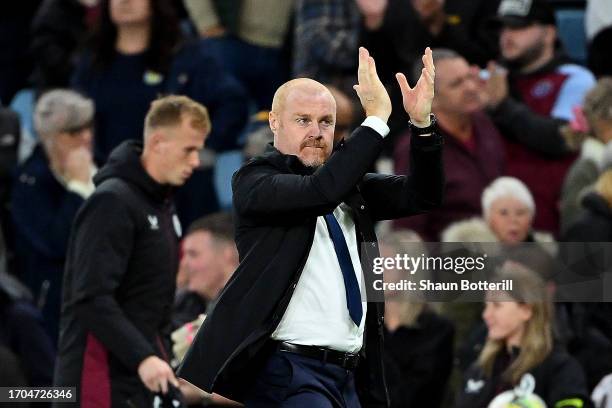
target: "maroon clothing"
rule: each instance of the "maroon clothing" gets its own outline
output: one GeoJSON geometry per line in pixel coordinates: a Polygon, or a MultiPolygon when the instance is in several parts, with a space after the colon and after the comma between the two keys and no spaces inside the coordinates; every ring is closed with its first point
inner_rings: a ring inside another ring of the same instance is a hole
{"type": "MultiPolygon", "coordinates": [[[[440,125],[440,129],[445,138],[445,147],[443,151],[444,172],[446,176],[446,183],[443,204],[439,207],[426,214],[401,219],[395,222],[396,227],[407,228],[414,230],[426,241],[437,241],[442,230],[450,224],[457,221],[481,214],[481,195],[483,190],[496,178],[504,174],[504,150],[503,139],[488,116],[481,112],[472,115],[473,131],[473,137],[470,143],[460,141],[451,135],[440,125]]],[[[409,157],[410,135],[405,133],[398,140],[394,153],[396,174],[406,174],[409,168],[409,157]]]]}
{"type": "MultiPolygon", "coordinates": [[[[576,154],[567,154],[560,156],[549,156],[530,148],[526,145],[518,142],[509,134],[510,138],[506,140],[507,168],[508,175],[522,180],[533,194],[536,208],[536,214],[533,225],[535,229],[548,231],[555,234],[558,232],[559,220],[559,203],[562,184],[568,169],[576,158],[576,154]]],[[[514,94],[534,113],[542,117],[550,117],[569,120],[571,104],[580,100],[579,94],[586,92],[590,86],[589,75],[583,68],[557,62],[533,74],[516,76],[511,77],[510,85],[514,94]],[[567,99],[575,100],[567,103],[567,99]]],[[[523,131],[528,132],[527,126],[523,131]]]]}

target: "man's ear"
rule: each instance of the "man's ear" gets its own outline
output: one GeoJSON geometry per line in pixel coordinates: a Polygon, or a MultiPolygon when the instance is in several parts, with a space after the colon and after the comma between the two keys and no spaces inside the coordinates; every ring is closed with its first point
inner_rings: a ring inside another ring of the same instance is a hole
{"type": "Polygon", "coordinates": [[[279,125],[279,121],[278,117],[275,112],[271,111],[269,113],[269,126],[273,133],[276,133],[278,129],[279,125]]]}
{"type": "Polygon", "coordinates": [[[548,25],[545,27],[546,33],[546,42],[554,47],[556,39],[558,38],[558,35],[556,27],[552,25],[548,25]]]}
{"type": "Polygon", "coordinates": [[[163,143],[166,139],[165,136],[161,130],[156,130],[149,135],[149,139],[147,144],[150,146],[151,150],[155,151],[159,153],[163,147],[163,143]]]}

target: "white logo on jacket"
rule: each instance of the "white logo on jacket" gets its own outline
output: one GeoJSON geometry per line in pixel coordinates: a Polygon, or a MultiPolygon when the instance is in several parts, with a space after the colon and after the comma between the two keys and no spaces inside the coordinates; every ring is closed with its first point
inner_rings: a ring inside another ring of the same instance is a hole
{"type": "Polygon", "coordinates": [[[177,215],[175,213],[172,218],[173,224],[175,231],[176,234],[178,238],[181,238],[182,234],[182,229],[180,221],[177,215]]]}
{"type": "Polygon", "coordinates": [[[149,222],[151,231],[152,230],[159,230],[158,218],[154,215],[148,215],[147,218],[149,222]]]}
{"type": "Polygon", "coordinates": [[[470,378],[467,382],[465,390],[466,393],[476,393],[480,391],[484,385],[485,384],[484,380],[477,380],[479,381],[470,378]]]}

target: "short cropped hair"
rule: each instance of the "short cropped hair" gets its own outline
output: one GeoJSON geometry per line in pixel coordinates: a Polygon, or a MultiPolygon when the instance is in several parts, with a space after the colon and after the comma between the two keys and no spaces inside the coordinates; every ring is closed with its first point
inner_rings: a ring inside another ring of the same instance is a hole
{"type": "Polygon", "coordinates": [[[161,127],[167,127],[179,125],[185,116],[189,117],[191,121],[190,123],[193,128],[209,133],[211,129],[211,123],[207,109],[199,103],[186,96],[169,95],[160,98],[153,101],[145,118],[145,140],[150,135],[152,131],[161,127]]]}
{"type": "Polygon", "coordinates": [[[585,96],[583,104],[583,110],[589,121],[591,126],[599,119],[607,121],[612,121],[612,78],[608,77],[605,77],[598,80],[596,86],[591,89],[585,96]]]}
{"type": "Polygon", "coordinates": [[[234,243],[234,226],[232,216],[229,212],[218,212],[200,218],[194,221],[189,227],[187,231],[187,235],[197,232],[209,232],[216,241],[234,243]]]}
{"type": "Polygon", "coordinates": [[[68,89],[56,89],[44,93],[38,100],[35,106],[34,113],[34,126],[37,133],[43,137],[65,132],[73,132],[93,125],[94,109],[94,104],[92,100],[87,98],[76,92],[68,89]]]}
{"type": "Polygon", "coordinates": [[[498,198],[511,197],[520,201],[528,207],[532,215],[535,214],[535,205],[533,197],[526,185],[521,181],[513,177],[499,177],[492,182],[483,192],[481,200],[482,208],[485,219],[488,219],[492,205],[498,198]]]}

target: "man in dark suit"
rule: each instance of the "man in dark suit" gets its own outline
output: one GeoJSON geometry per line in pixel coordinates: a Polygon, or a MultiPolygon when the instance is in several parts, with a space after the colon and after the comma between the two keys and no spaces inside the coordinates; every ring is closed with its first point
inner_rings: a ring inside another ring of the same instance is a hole
{"type": "Polygon", "coordinates": [[[248,162],[234,175],[233,184],[237,243],[241,264],[223,291],[214,309],[205,321],[179,370],[179,377],[209,392],[216,392],[251,407],[383,407],[388,405],[382,362],[383,302],[374,302],[372,261],[378,254],[373,222],[422,212],[439,205],[442,199],[443,177],[441,158],[441,140],[430,112],[433,97],[434,67],[430,49],[423,57],[425,67],[417,85],[411,90],[403,74],[398,74],[405,110],[409,114],[413,131],[412,152],[412,172],[410,176],[391,176],[367,173],[381,151],[383,138],[389,133],[386,123],[391,112],[390,99],[376,72],[374,61],[363,47],[359,53],[358,83],[355,87],[367,117],[350,138],[333,148],[336,104],[329,91],[318,82],[303,78],[290,81],[276,91],[269,120],[275,143],[263,155],[248,162]]]}

